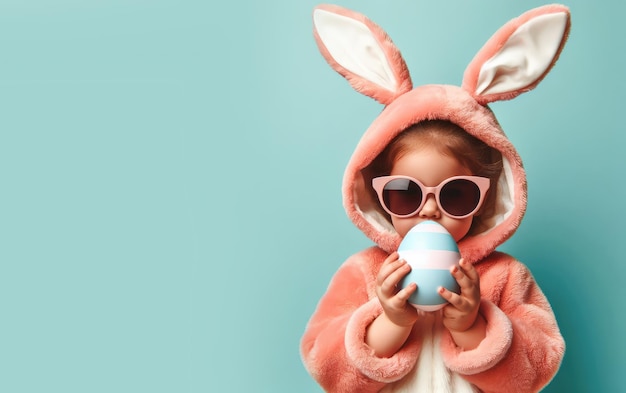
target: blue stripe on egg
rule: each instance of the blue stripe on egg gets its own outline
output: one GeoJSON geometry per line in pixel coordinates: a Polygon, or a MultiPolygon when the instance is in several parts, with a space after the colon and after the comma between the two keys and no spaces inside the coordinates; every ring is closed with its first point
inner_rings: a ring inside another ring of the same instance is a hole
{"type": "Polygon", "coordinates": [[[418,305],[428,306],[431,305],[444,305],[448,302],[438,294],[439,285],[453,292],[460,293],[459,285],[451,274],[449,270],[429,269],[413,269],[401,282],[401,287],[404,287],[411,282],[420,282],[416,292],[414,292],[409,299],[409,302],[418,305]]]}

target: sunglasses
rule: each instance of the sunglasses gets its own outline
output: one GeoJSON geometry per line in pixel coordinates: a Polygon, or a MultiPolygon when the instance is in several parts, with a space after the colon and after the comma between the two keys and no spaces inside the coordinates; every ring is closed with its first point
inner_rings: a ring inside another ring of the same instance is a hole
{"type": "Polygon", "coordinates": [[[448,216],[457,219],[465,218],[477,212],[483,203],[485,195],[490,185],[489,178],[474,176],[457,176],[448,178],[435,187],[427,187],[417,180],[407,176],[398,175],[377,177],[372,180],[372,185],[378,196],[380,203],[385,211],[393,216],[401,218],[412,216],[423,208],[429,194],[433,194],[440,210],[448,216]]]}

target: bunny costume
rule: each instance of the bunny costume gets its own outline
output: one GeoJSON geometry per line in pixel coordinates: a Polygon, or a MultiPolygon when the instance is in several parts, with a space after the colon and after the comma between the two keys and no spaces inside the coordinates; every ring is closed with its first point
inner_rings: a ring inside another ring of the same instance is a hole
{"type": "Polygon", "coordinates": [[[491,37],[466,68],[461,86],[427,85],[413,88],[407,67],[399,51],[381,28],[361,14],[334,5],[322,5],[315,8],[313,15],[315,38],[322,54],[332,68],[344,76],[357,91],[375,99],[385,106],[358,144],[347,166],[342,187],[344,205],[350,220],[377,245],[351,256],[338,270],[308,323],[301,342],[301,353],[305,367],[327,392],[535,392],[545,386],[556,374],[564,354],[565,346],[550,305],[527,268],[512,257],[494,250],[515,232],[526,210],[526,179],[520,158],[487,105],[491,102],[511,99],[535,87],[551,69],[559,56],[569,33],[570,23],[569,9],[560,5],[543,6],[529,11],[507,23],[491,37]],[[479,312],[486,321],[486,336],[474,350],[464,350],[456,346],[449,332],[443,327],[441,312],[421,312],[404,347],[390,358],[378,358],[365,342],[367,327],[383,312],[375,291],[377,272],[388,255],[397,249],[401,239],[368,188],[372,186],[368,167],[394,137],[413,124],[432,119],[448,120],[502,153],[503,170],[499,181],[491,186],[491,192],[496,192],[497,200],[493,215],[483,218],[484,228],[461,239],[458,245],[463,258],[474,265],[480,276],[481,302],[479,312]]]}

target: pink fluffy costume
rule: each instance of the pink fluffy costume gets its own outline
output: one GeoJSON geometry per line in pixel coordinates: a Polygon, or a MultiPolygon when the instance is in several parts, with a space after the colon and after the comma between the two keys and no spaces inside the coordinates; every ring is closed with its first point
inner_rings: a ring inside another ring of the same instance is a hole
{"type": "Polygon", "coordinates": [[[556,374],[564,354],[565,346],[550,305],[527,268],[511,256],[494,250],[515,232],[526,210],[526,179],[520,158],[487,105],[491,102],[511,99],[534,88],[548,73],[558,58],[568,36],[570,25],[569,9],[560,5],[548,5],[531,10],[505,24],[491,37],[466,68],[461,87],[446,85],[426,85],[413,88],[407,67],[399,51],[381,28],[361,14],[334,5],[320,5],[313,10],[314,35],[322,54],[332,68],[344,76],[357,91],[375,99],[386,107],[364,134],[347,166],[342,187],[344,205],[350,220],[377,245],[351,256],[338,270],[308,323],[301,342],[301,352],[305,367],[325,390],[331,392],[535,392],[545,386],[556,374]],[[479,312],[487,322],[486,337],[474,350],[458,348],[441,322],[441,312],[421,312],[406,344],[390,358],[378,358],[365,343],[366,329],[382,310],[375,292],[375,281],[379,268],[387,256],[398,248],[401,239],[368,188],[371,184],[368,167],[394,137],[412,124],[431,119],[449,120],[502,153],[503,169],[500,180],[490,189],[498,194],[493,216],[482,217],[483,227],[461,239],[458,244],[462,257],[474,265],[480,275],[481,303],[479,312]]]}

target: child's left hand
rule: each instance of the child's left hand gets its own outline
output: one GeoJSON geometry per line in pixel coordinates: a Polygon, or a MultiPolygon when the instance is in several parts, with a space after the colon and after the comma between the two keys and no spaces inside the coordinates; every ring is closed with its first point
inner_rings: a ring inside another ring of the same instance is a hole
{"type": "Polygon", "coordinates": [[[453,333],[458,332],[464,332],[473,327],[476,321],[481,300],[479,276],[472,264],[466,263],[462,258],[458,266],[454,266],[450,271],[460,286],[460,295],[443,288],[439,288],[439,294],[450,303],[443,308],[443,323],[445,327],[453,333]]]}

